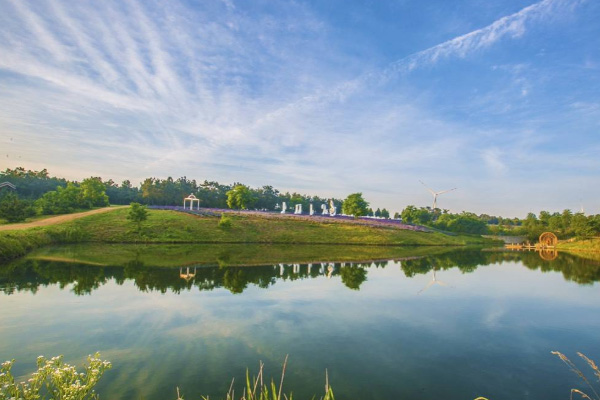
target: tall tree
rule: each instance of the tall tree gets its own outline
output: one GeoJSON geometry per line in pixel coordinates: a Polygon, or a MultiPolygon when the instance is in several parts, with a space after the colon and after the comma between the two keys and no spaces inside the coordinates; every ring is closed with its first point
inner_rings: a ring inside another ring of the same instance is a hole
{"type": "Polygon", "coordinates": [[[80,186],[81,192],[81,202],[88,208],[94,207],[109,206],[109,199],[106,193],[106,186],[99,177],[92,177],[84,180],[83,181],[80,186]]]}
{"type": "Polygon", "coordinates": [[[246,186],[241,184],[237,184],[231,190],[226,193],[227,197],[227,204],[229,208],[236,209],[247,209],[253,206],[256,200],[251,190],[246,186]]]}
{"type": "Polygon", "coordinates": [[[361,193],[353,193],[346,198],[342,204],[342,212],[347,215],[352,215],[356,217],[367,215],[368,211],[369,203],[364,200],[361,193]]]}

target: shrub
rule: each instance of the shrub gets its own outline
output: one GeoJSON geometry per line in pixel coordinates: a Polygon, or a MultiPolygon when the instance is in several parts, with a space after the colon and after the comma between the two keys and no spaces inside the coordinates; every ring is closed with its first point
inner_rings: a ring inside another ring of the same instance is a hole
{"type": "Polygon", "coordinates": [[[35,213],[31,206],[30,202],[22,200],[14,193],[8,193],[0,198],[0,218],[4,219],[8,222],[17,222],[24,221],[28,217],[33,216],[35,213]]]}
{"type": "Polygon", "coordinates": [[[138,233],[141,229],[141,223],[146,220],[147,220],[148,216],[148,212],[146,206],[140,204],[133,201],[130,205],[130,210],[126,218],[137,224],[138,233]]]}
{"type": "Polygon", "coordinates": [[[94,392],[94,387],[102,376],[104,372],[112,367],[111,363],[100,359],[99,352],[92,356],[88,356],[87,360],[88,364],[83,373],[78,373],[75,367],[63,362],[63,356],[54,357],[49,360],[42,356],[37,357],[37,371],[33,373],[27,382],[15,383],[11,370],[15,360],[3,362],[0,369],[0,399],[18,399],[29,400],[46,398],[45,394],[49,395],[51,399],[59,400],[74,399],[72,400],[99,399],[98,395],[94,392]]]}
{"type": "Polygon", "coordinates": [[[220,228],[227,229],[231,228],[232,224],[232,223],[231,219],[223,214],[221,214],[221,217],[218,223],[218,227],[220,228]]]}

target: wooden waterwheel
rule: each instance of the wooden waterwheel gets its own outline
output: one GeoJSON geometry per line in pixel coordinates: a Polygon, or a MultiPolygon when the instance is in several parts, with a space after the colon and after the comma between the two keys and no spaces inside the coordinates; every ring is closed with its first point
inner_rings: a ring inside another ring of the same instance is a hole
{"type": "Polygon", "coordinates": [[[546,261],[551,261],[557,258],[558,254],[559,253],[555,250],[551,249],[543,249],[539,251],[539,254],[542,259],[546,261]]]}
{"type": "Polygon", "coordinates": [[[553,248],[557,245],[558,240],[557,236],[554,233],[550,232],[545,232],[540,235],[539,239],[539,243],[541,247],[546,248],[553,248]]]}

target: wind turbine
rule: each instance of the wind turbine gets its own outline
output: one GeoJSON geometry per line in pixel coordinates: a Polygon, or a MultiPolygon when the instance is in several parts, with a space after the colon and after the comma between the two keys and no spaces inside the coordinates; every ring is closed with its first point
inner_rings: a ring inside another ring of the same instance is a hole
{"type": "Polygon", "coordinates": [[[436,279],[436,269],[434,266],[433,273],[433,277],[431,281],[421,290],[417,293],[420,294],[428,289],[433,285],[436,284],[443,286],[447,286],[447,284],[441,281],[436,279]]]}
{"type": "Polygon", "coordinates": [[[423,184],[433,196],[433,205],[432,210],[435,210],[437,207],[437,196],[443,194],[457,189],[458,188],[453,188],[451,189],[438,192],[436,192],[427,186],[423,181],[419,180],[419,182],[423,184]]]}

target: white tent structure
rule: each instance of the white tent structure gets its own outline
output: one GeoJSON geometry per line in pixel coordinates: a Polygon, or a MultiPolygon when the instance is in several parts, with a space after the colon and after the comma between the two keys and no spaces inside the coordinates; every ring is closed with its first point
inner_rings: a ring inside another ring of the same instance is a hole
{"type": "Polygon", "coordinates": [[[192,210],[194,209],[194,202],[196,202],[198,211],[200,207],[200,200],[196,198],[193,194],[190,194],[189,196],[184,199],[184,204],[183,206],[185,210],[186,208],[186,204],[188,200],[190,203],[189,209],[192,210]]]}

